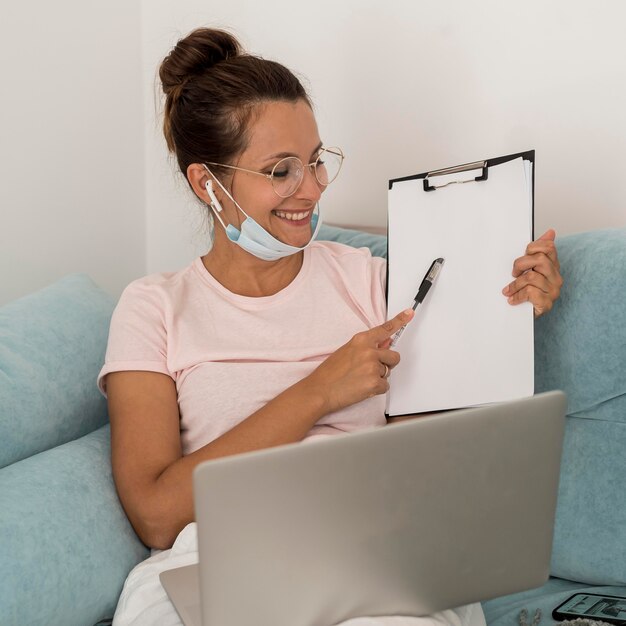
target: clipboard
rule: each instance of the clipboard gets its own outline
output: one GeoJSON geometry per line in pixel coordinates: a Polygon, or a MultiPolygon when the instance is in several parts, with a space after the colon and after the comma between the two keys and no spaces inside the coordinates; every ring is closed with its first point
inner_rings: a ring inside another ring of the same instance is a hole
{"type": "Polygon", "coordinates": [[[534,368],[533,309],[531,303],[510,306],[501,291],[512,279],[513,261],[524,254],[527,244],[534,239],[534,176],[535,150],[522,152],[389,180],[387,294],[388,318],[411,306],[421,278],[434,259],[442,256],[446,262],[435,284],[394,348],[401,353],[401,361],[393,370],[387,402],[387,416],[393,416],[466,407],[526,397],[534,393],[534,368]]]}

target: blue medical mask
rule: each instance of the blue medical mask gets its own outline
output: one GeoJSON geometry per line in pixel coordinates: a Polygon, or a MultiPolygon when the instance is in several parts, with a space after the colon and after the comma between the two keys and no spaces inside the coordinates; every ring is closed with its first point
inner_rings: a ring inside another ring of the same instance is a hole
{"type": "Polygon", "coordinates": [[[313,233],[308,243],[302,247],[296,247],[282,242],[274,237],[244,211],[218,179],[214,176],[205,164],[205,168],[216,181],[224,192],[241,212],[245,217],[240,230],[231,224],[226,225],[219,214],[224,210],[212,189],[212,181],[208,180],[205,186],[211,200],[210,206],[219,221],[224,229],[229,240],[256,257],[263,260],[272,261],[292,255],[305,249],[315,238],[322,223],[319,206],[317,204],[317,213],[312,216],[311,222],[313,233]]]}

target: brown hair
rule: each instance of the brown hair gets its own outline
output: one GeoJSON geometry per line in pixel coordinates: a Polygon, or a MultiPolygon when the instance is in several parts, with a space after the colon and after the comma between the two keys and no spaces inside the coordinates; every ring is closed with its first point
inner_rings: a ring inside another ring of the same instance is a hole
{"type": "Polygon", "coordinates": [[[179,41],[159,66],[159,75],[166,98],[163,129],[169,150],[176,155],[180,169],[185,176],[190,163],[227,163],[246,148],[247,141],[246,130],[251,115],[257,105],[269,101],[295,101],[302,99],[311,104],[304,87],[291,71],[279,63],[245,53],[236,38],[225,30],[198,28],[179,41]]]}

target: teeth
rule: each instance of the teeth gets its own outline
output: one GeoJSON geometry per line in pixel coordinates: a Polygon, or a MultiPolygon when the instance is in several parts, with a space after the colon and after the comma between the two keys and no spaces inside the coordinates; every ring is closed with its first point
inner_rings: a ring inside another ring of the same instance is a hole
{"type": "Polygon", "coordinates": [[[306,211],[297,213],[291,212],[273,211],[279,217],[287,219],[292,221],[296,221],[304,219],[310,214],[310,211],[306,211]]]}

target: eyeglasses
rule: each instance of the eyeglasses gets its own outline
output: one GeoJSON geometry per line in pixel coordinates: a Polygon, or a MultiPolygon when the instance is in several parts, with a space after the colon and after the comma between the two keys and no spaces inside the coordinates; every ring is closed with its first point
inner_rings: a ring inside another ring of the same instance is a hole
{"type": "MultiPolygon", "coordinates": [[[[273,167],[270,173],[256,171],[230,165],[214,163],[207,164],[246,172],[263,176],[271,181],[275,193],[281,198],[285,198],[294,194],[303,182],[305,166],[299,158],[294,156],[289,156],[278,161],[273,167]]],[[[341,149],[337,147],[321,148],[321,150],[315,161],[307,164],[306,167],[312,167],[316,180],[320,185],[327,186],[336,179],[342,166],[344,155],[341,149]]]]}

